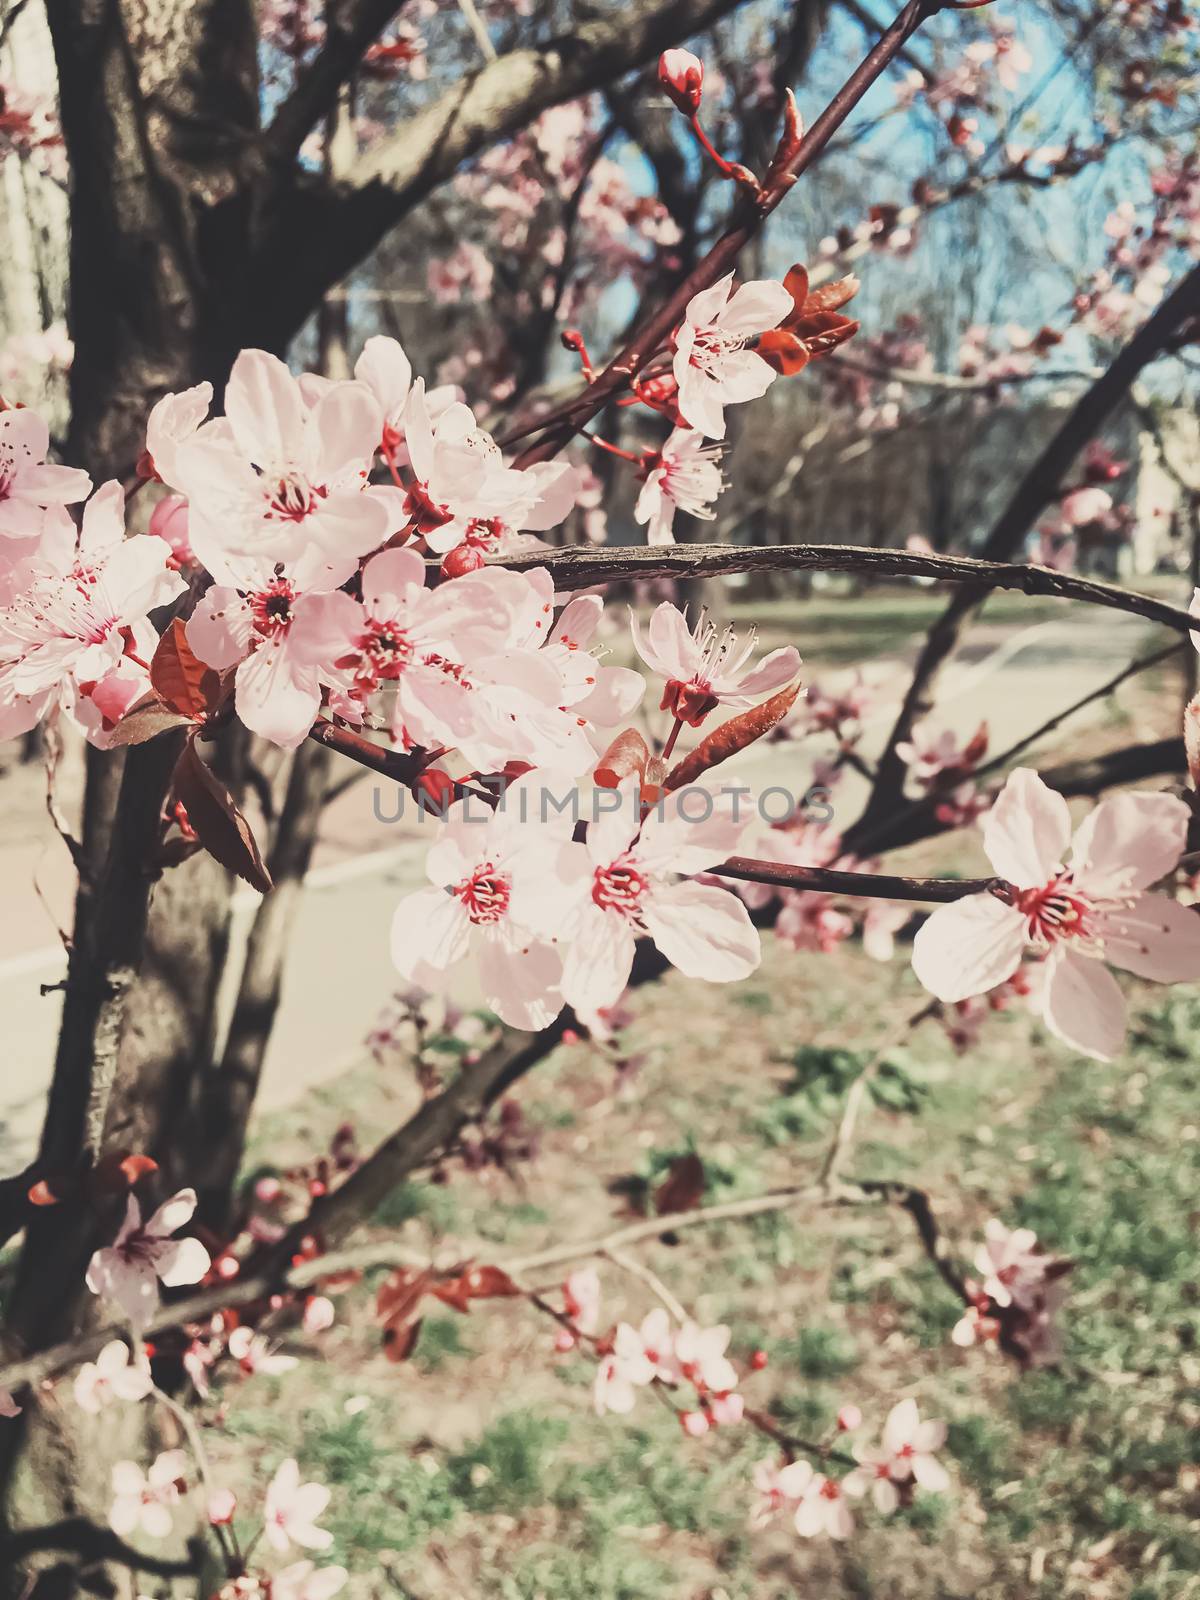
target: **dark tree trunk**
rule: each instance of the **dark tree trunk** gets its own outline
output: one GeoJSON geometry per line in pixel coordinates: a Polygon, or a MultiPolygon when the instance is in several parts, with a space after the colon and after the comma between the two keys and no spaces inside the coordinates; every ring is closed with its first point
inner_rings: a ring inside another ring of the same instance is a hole
{"type": "MultiPolygon", "coordinates": [[[[220,389],[245,330],[255,198],[246,153],[258,119],[257,36],[248,0],[48,0],[71,173],[70,324],[75,346],[67,459],[90,470],[95,481],[131,477],[143,445],[147,414],[158,397],[208,377],[220,389]]],[[[211,1016],[227,941],[230,893],[229,876],[206,857],[189,862],[154,889],[153,855],[174,752],[169,736],[120,756],[90,758],[84,849],[91,880],[81,890],[62,1032],[42,1144],[42,1159],[52,1172],[77,1172],[111,1149],[157,1150],[188,1095],[187,1083],[211,1045],[211,1016]]],[[[9,1587],[29,1597],[130,1591],[131,1573],[85,1550],[37,1550],[36,1530],[79,1516],[105,1527],[113,1459],[146,1456],[150,1443],[122,1436],[121,1423],[91,1428],[62,1388],[44,1404],[33,1401],[2,1437],[5,1523],[20,1554],[4,1565],[9,1587]]],[[[65,1203],[33,1216],[7,1310],[5,1346],[13,1354],[43,1346],[95,1321],[99,1310],[82,1282],[87,1257],[116,1227],[115,1217],[65,1203]]],[[[153,1408],[124,1408],[126,1429],[146,1427],[153,1408]]]]}

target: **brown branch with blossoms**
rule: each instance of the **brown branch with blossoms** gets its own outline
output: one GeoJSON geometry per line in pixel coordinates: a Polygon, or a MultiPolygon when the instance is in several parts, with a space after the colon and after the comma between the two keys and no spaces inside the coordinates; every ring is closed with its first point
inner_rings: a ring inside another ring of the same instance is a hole
{"type": "Polygon", "coordinates": [[[809,165],[816,159],[851,112],[921,25],[942,8],[942,0],[910,0],[807,132],[802,133],[794,101],[789,92],[787,125],[770,167],[762,182],[740,201],[726,231],[669,298],[634,334],[623,348],[577,397],[538,421],[537,430],[542,436],[518,456],[517,465],[527,467],[550,459],[606,405],[631,386],[667,342],[686,312],[689,301],[733,270],[742,252],[809,165]]]}

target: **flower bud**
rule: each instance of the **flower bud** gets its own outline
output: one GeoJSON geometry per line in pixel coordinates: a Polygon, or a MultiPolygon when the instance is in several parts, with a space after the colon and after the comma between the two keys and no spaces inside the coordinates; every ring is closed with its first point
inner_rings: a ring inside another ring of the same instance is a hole
{"type": "Polygon", "coordinates": [[[440,571],[443,578],[452,579],[476,570],[483,566],[485,559],[483,553],[475,546],[464,542],[453,548],[446,554],[442,561],[440,571]]]}
{"type": "Polygon", "coordinates": [[[837,1415],[837,1424],[839,1431],[850,1432],[861,1426],[863,1418],[860,1408],[852,1404],[847,1404],[840,1408],[837,1415]]]}
{"type": "Polygon", "coordinates": [[[228,1524],[232,1521],[236,1508],[236,1498],[232,1491],[225,1489],[215,1490],[209,1498],[207,1512],[210,1524],[215,1526],[228,1524]]]}
{"type": "Polygon", "coordinates": [[[658,71],[659,82],[665,92],[679,110],[689,117],[694,115],[700,107],[704,70],[702,61],[689,51],[681,49],[671,49],[661,53],[658,71]]]}
{"type": "Polygon", "coordinates": [[[680,1422],[684,1432],[690,1437],[697,1438],[704,1436],[709,1431],[710,1425],[708,1417],[702,1412],[685,1412],[679,1414],[680,1422]]]}

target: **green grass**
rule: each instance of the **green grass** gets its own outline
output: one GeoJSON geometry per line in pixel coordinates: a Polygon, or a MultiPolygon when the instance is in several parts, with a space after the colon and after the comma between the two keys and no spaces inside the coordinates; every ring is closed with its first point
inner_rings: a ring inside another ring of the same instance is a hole
{"type": "MultiPolygon", "coordinates": [[[[594,1418],[588,1399],[593,1363],[585,1354],[554,1358],[550,1327],[511,1302],[427,1315],[413,1361],[396,1369],[380,1359],[364,1309],[335,1331],[320,1381],[297,1416],[294,1386],[253,1379],[229,1419],[238,1465],[260,1485],[302,1437],[301,1466],[332,1486],[333,1556],[352,1570],[351,1600],[382,1594],[564,1600],[780,1600],[797,1593],[893,1599],[1200,1600],[1200,1000],[1147,989],[1137,995],[1128,1051],[1112,1066],[1083,1061],[1046,1039],[1023,1010],[990,1019],[979,1048],[959,1060],[931,1025],[890,1056],[862,1110],[853,1174],[898,1174],[928,1187],[943,1228],[966,1265],[989,1214],[1036,1229],[1046,1249],[1072,1260],[1061,1368],[1023,1373],[996,1352],[956,1350],[948,1335],[961,1310],[919,1248],[907,1216],[888,1210],[778,1211],[637,1252],[703,1320],[729,1322],[739,1363],[760,1346],[770,1359],[746,1394],[801,1438],[821,1438],[841,1404],[853,1399],[876,1425],[901,1392],[949,1421],[950,1496],[925,1496],[887,1525],[868,1514],[849,1551],[746,1527],[751,1466],[770,1447],[747,1428],[685,1441],[674,1416],[645,1395],[632,1418],[594,1418]]],[[[680,1155],[694,1150],[705,1164],[704,1204],[754,1192],[812,1171],[888,1011],[911,1006],[911,978],[873,968],[852,954],[810,958],[775,952],[744,997],[696,1018],[688,990],[668,983],[639,1024],[650,1060],[630,1103],[598,1100],[593,1059],[567,1051],[525,1098],[546,1147],[518,1182],[496,1175],[405,1187],[380,1210],[375,1226],[486,1241],[501,1254],[595,1232],[648,1198],[680,1155]]],[[[650,1304],[644,1286],[602,1262],[606,1316],[640,1318],[650,1304]]]]}

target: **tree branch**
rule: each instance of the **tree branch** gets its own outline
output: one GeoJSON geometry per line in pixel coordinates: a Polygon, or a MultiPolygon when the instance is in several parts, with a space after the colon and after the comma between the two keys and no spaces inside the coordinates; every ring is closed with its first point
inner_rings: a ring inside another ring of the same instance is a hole
{"type": "Polygon", "coordinates": [[[967,585],[973,590],[1002,588],[1034,595],[1077,600],[1133,614],[1186,633],[1197,625],[1186,610],[1103,581],[1086,579],[1032,564],[884,548],[810,544],[755,546],[728,544],[692,544],[660,547],[576,547],[559,551],[493,558],[494,563],[519,570],[545,566],[552,574],[557,590],[570,590],[623,580],[636,581],[657,577],[696,578],[755,571],[834,571],[879,576],[926,577],[967,585]]]}
{"type": "Polygon", "coordinates": [[[294,189],[284,197],[257,259],[254,317],[266,327],[269,347],[285,345],[323,293],[352,270],[411,209],[474,155],[521,129],[542,111],[585,94],[654,59],[663,48],[707,28],[742,4],[743,0],[646,0],[583,23],[570,33],[528,49],[511,52],[464,75],[450,90],[406,121],[364,155],[344,180],[325,185],[297,172],[294,189]]]}
{"type": "Polygon", "coordinates": [[[575,400],[562,407],[547,424],[541,438],[517,457],[517,466],[525,467],[551,458],[624,387],[670,336],[694,295],[714,284],[734,268],[743,249],[785,197],[798,177],[816,160],[839,127],[924,21],[941,9],[942,0],[908,0],[897,17],[802,138],[790,158],[773,174],[768,187],[739,201],[726,231],[656,313],[638,328],[621,351],[575,400]]]}
{"type": "Polygon", "coordinates": [[[310,133],[333,107],[340,87],[354,74],[366,50],[404,6],[405,0],[351,0],[350,4],[325,6],[325,41],[315,58],[300,70],[296,84],[281,103],[272,120],[259,139],[258,148],[271,166],[277,167],[293,160],[310,133]]]}
{"type": "MultiPolygon", "coordinates": [[[[1025,475],[982,546],[981,555],[987,561],[1009,561],[1043,509],[1054,498],[1076,456],[1094,436],[1146,366],[1180,340],[1200,312],[1200,268],[1194,267],[1126,344],[1100,378],[1087,390],[1025,475]]],[[[876,779],[860,822],[867,829],[886,818],[902,794],[906,768],[897,748],[908,739],[916,722],[932,708],[939,671],[955,652],[960,636],[986,597],[986,588],[970,586],[954,595],[941,618],[931,627],[904,700],[876,770],[876,779]]]]}

